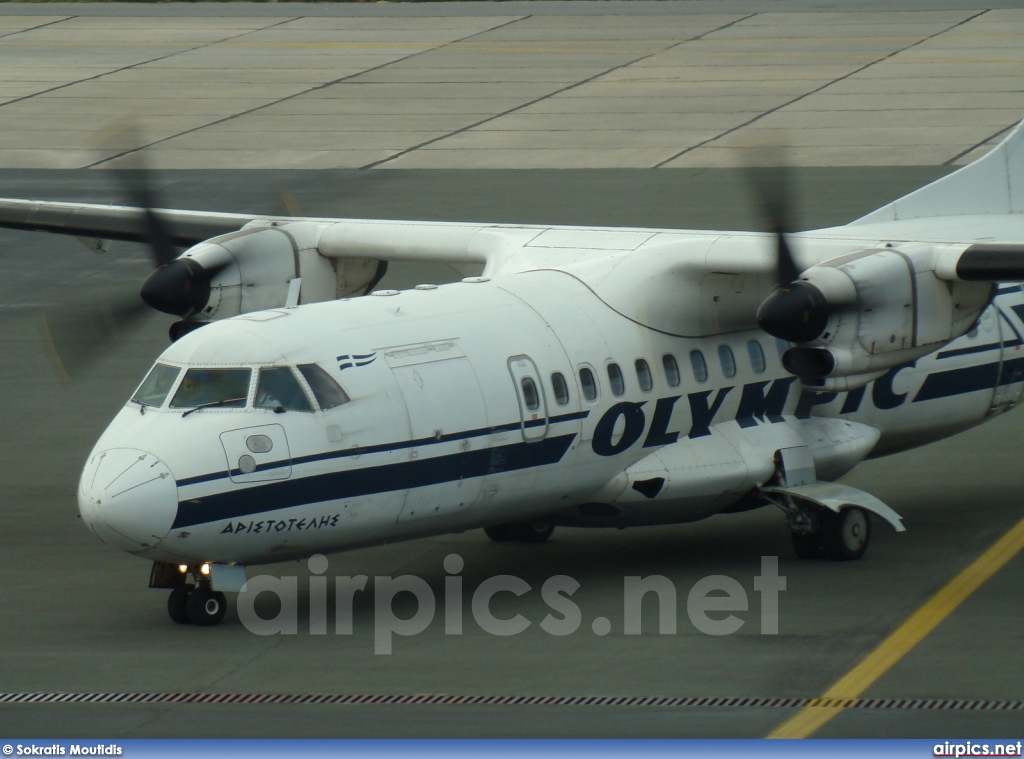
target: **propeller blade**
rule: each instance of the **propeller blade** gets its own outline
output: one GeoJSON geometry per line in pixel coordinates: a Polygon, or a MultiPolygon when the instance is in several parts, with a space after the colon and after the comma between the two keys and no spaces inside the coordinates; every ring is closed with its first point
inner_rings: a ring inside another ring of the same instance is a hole
{"type": "Polygon", "coordinates": [[[756,316],[759,326],[770,335],[791,343],[803,343],[815,340],[825,331],[831,314],[830,305],[820,290],[809,283],[799,281],[802,270],[796,263],[787,235],[795,231],[792,210],[792,186],[789,163],[786,159],[784,148],[779,145],[764,145],[746,151],[745,162],[748,167],[748,180],[766,230],[774,235],[776,259],[776,287],[760,306],[756,316]]]}
{"type": "Polygon", "coordinates": [[[795,230],[792,218],[790,171],[784,148],[779,145],[764,145],[745,150],[744,162],[747,167],[748,183],[751,189],[765,229],[775,236],[776,254],[776,280],[779,287],[785,287],[797,280],[801,271],[796,262],[785,236],[795,230]]]}
{"type": "Polygon", "coordinates": [[[777,230],[776,235],[777,263],[777,283],[780,288],[785,288],[795,283],[799,278],[801,271],[794,260],[791,249],[783,232],[777,230]]]}
{"type": "Polygon", "coordinates": [[[45,348],[60,378],[66,382],[70,381],[89,365],[107,351],[114,342],[123,339],[127,332],[138,326],[152,311],[134,294],[130,296],[121,296],[99,302],[77,304],[66,307],[57,313],[43,313],[40,319],[40,327],[45,348]]]}
{"type": "Polygon", "coordinates": [[[298,202],[293,193],[289,189],[285,189],[280,192],[281,199],[285,207],[288,216],[294,217],[298,217],[302,215],[298,202]]]}
{"type": "MultiPolygon", "coordinates": [[[[194,305],[205,286],[207,298],[209,293],[209,272],[181,277],[180,266],[175,266],[178,253],[168,226],[153,209],[159,205],[157,192],[150,173],[142,163],[139,154],[135,151],[122,160],[128,167],[111,171],[110,175],[121,188],[129,205],[141,209],[140,223],[156,273],[171,268],[171,275],[165,273],[159,281],[172,280],[184,288],[184,295],[170,292],[169,285],[163,284],[153,292],[112,295],[108,293],[94,299],[65,306],[60,311],[43,314],[40,324],[44,346],[62,380],[69,381],[140,323],[151,311],[145,297],[178,306],[184,301],[194,305]]],[[[138,129],[131,125],[122,125],[100,138],[100,144],[117,142],[119,148],[129,145],[140,147],[145,144],[138,129]]]]}
{"type": "Polygon", "coordinates": [[[1024,245],[1000,243],[975,243],[964,250],[957,262],[955,272],[957,277],[963,281],[1020,281],[1024,276],[1024,245]]]}
{"type": "Polygon", "coordinates": [[[121,186],[131,205],[143,209],[143,226],[146,239],[155,268],[169,263],[178,257],[179,253],[172,241],[172,237],[166,224],[154,210],[159,204],[156,191],[152,183],[148,169],[140,166],[134,169],[120,170],[112,172],[121,186]]]}
{"type": "MultiPolygon", "coordinates": [[[[168,263],[177,258],[178,252],[172,241],[173,237],[167,225],[153,209],[161,206],[151,172],[145,164],[140,150],[136,149],[120,159],[121,168],[109,172],[124,194],[130,205],[143,210],[142,226],[155,268],[168,263]]],[[[122,149],[126,144],[142,148],[146,142],[138,125],[129,121],[119,125],[100,137],[99,145],[115,145],[122,149]]]]}

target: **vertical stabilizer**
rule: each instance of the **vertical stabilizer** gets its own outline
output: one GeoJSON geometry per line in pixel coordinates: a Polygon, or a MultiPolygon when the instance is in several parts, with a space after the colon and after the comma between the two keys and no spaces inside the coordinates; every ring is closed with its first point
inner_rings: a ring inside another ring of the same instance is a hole
{"type": "Polygon", "coordinates": [[[946,216],[1024,213],[1024,121],[1021,121],[1002,142],[980,159],[853,222],[857,224],[946,216]]]}

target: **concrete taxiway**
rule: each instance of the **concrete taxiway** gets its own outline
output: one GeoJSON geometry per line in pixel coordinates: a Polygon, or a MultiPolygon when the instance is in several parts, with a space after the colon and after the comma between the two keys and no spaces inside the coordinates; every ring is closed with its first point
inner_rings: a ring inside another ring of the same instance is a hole
{"type": "MultiPolygon", "coordinates": [[[[801,227],[842,223],[953,169],[1019,119],[1024,12],[969,3],[927,5],[912,13],[763,12],[724,3],[627,8],[510,4],[383,8],[310,10],[288,6],[203,6],[187,17],[165,7],[0,6],[0,196],[116,201],[117,188],[99,168],[123,166],[143,143],[169,206],[279,213],[287,189],[304,214],[718,228],[755,228],[742,172],[725,169],[729,145],[754,143],[784,126],[801,227]],[[138,113],[143,132],[97,137],[118,115],[138,113]]],[[[75,301],[136,287],[149,270],[143,250],[126,244],[99,258],[68,238],[0,231],[0,460],[4,465],[0,501],[0,694],[297,694],[708,698],[707,702],[496,704],[197,703],[170,699],[35,704],[0,700],[0,735],[125,737],[764,736],[831,685],[1019,520],[1022,485],[1017,413],[931,447],[864,464],[849,479],[903,513],[909,532],[897,536],[878,524],[868,557],[850,564],[796,561],[781,516],[766,510],[677,527],[616,532],[561,530],[545,545],[494,544],[475,532],[331,556],[328,576],[416,574],[442,595],[445,556],[460,554],[467,594],[491,575],[517,574],[536,590],[494,604],[499,617],[521,614],[533,624],[523,633],[502,639],[481,630],[467,610],[462,635],[446,635],[440,614],[421,635],[396,639],[391,656],[374,655],[373,594],[356,603],[353,635],[312,635],[301,619],[297,635],[255,636],[232,613],[219,629],[176,627],[166,618],[163,593],[146,589],[147,564],[103,546],[78,523],[73,492],[92,443],[162,349],[168,320],[154,314],[66,385],[58,382],[38,335],[38,317],[75,301]],[[718,638],[698,632],[683,610],[687,592],[703,576],[735,577],[752,601],[738,633],[718,638]],[[643,635],[623,635],[623,577],[655,574],[670,578],[680,594],[677,633],[659,636],[654,606],[645,607],[643,635]],[[554,574],[574,577],[583,624],[572,636],[551,637],[538,626],[548,612],[536,589],[554,574]],[[764,556],[777,556],[788,586],[781,596],[778,635],[765,635],[754,581],[764,556]],[[611,621],[607,636],[593,631],[598,617],[611,621]]],[[[864,692],[880,705],[841,710],[815,736],[1019,736],[1024,693],[1020,601],[1024,561],[1017,555],[864,692]]],[[[450,268],[395,266],[382,287],[456,278],[450,268]]],[[[267,567],[272,573],[309,577],[304,564],[267,567]]]]}

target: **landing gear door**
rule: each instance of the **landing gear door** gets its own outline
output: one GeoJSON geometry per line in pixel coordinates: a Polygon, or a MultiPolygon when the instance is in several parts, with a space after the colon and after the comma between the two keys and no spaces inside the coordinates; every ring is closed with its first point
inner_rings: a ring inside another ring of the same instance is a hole
{"type": "Polygon", "coordinates": [[[549,425],[546,399],[543,384],[536,366],[529,356],[519,355],[509,358],[508,364],[515,388],[521,413],[522,434],[525,441],[533,442],[545,439],[549,425]]]}
{"type": "Polygon", "coordinates": [[[226,455],[228,468],[232,481],[240,483],[260,482],[287,479],[292,472],[289,446],[283,426],[276,424],[270,424],[229,431],[221,434],[220,438],[226,455]]]}

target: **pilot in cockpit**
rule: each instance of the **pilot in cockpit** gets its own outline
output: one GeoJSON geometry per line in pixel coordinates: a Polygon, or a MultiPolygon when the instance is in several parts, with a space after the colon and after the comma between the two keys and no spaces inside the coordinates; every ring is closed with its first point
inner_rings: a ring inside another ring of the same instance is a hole
{"type": "Polygon", "coordinates": [[[259,380],[255,397],[255,407],[271,409],[277,411],[289,410],[300,411],[312,411],[312,406],[292,372],[288,367],[272,367],[260,369],[259,380]]]}

